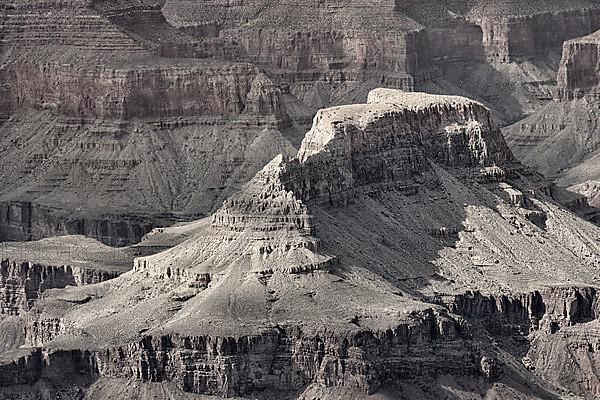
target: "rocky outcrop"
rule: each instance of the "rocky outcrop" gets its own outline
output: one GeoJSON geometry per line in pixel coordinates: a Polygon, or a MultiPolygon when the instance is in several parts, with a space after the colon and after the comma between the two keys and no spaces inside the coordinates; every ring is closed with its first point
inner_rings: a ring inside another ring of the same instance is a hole
{"type": "Polygon", "coordinates": [[[53,353],[44,352],[40,349],[35,351],[30,354],[23,356],[17,358],[11,362],[3,364],[0,368],[0,386],[19,385],[32,385],[41,379],[55,380],[60,376],[76,379],[83,385],[88,384],[95,376],[95,369],[94,360],[90,353],[86,351],[64,351],[53,353]]]}
{"type": "Polygon", "coordinates": [[[246,97],[257,73],[255,67],[245,64],[229,65],[194,62],[187,66],[172,64],[167,66],[153,65],[124,68],[105,66],[89,68],[73,65],[37,64],[17,64],[5,66],[2,72],[4,81],[9,83],[10,111],[14,112],[26,107],[49,108],[64,115],[85,118],[124,119],[144,117],[160,117],[201,115],[205,114],[238,115],[244,110],[246,97]]]}
{"type": "Polygon", "coordinates": [[[1,200],[4,205],[0,219],[0,240],[27,240],[59,234],[84,234],[114,245],[124,245],[136,242],[153,227],[208,214],[236,187],[244,183],[278,153],[291,153],[296,151],[277,130],[289,124],[279,89],[255,66],[247,63],[217,60],[227,49],[214,50],[223,43],[204,43],[169,25],[162,14],[162,2],[144,1],[28,0],[3,4],[0,81],[0,119],[8,136],[3,134],[1,200]]]}
{"type": "Polygon", "coordinates": [[[598,341],[600,336],[598,320],[592,322],[568,327],[555,328],[548,332],[538,332],[532,337],[531,346],[524,360],[524,364],[541,376],[550,381],[557,382],[567,389],[574,392],[585,393],[592,398],[597,397],[600,393],[599,377],[596,367],[600,361],[598,357],[598,341]]]}
{"type": "Polygon", "coordinates": [[[416,82],[438,74],[427,51],[427,36],[421,25],[397,11],[394,1],[382,0],[375,3],[356,0],[343,4],[335,0],[311,4],[289,0],[284,2],[272,3],[256,2],[228,4],[218,1],[195,3],[184,1],[168,1],[164,9],[169,21],[175,25],[202,38],[213,36],[240,43],[249,60],[266,67],[272,76],[278,76],[286,83],[317,81],[322,79],[339,83],[365,81],[375,77],[404,89],[413,89],[416,82]],[[293,17],[289,13],[289,9],[295,9],[293,17]]]}
{"type": "Polygon", "coordinates": [[[381,90],[372,92],[367,105],[335,107],[319,113],[295,160],[277,156],[213,215],[210,225],[188,240],[162,253],[136,259],[133,271],[104,286],[107,293],[91,299],[74,289],[64,296],[46,298],[27,314],[26,339],[29,345],[61,348],[63,338],[92,334],[95,364],[99,376],[157,382],[171,381],[186,392],[224,396],[242,395],[258,390],[284,391],[313,384],[349,387],[368,394],[397,379],[427,379],[443,371],[462,376],[497,376],[494,359],[472,345],[469,328],[438,306],[426,305],[385,289],[375,289],[360,278],[355,287],[344,279],[334,278],[343,268],[342,260],[322,247],[311,208],[344,209],[364,187],[400,186],[432,169],[433,160],[448,168],[479,168],[513,160],[487,110],[477,103],[462,98],[421,95],[381,90]],[[354,304],[342,311],[330,298],[329,290],[338,290],[371,301],[374,313],[354,304]],[[122,312],[135,312],[126,324],[118,324],[124,333],[105,342],[94,335],[113,334],[95,326],[120,317],[122,312]],[[302,299],[316,299],[314,294],[295,291],[295,282],[312,290],[324,286],[325,303],[315,308],[302,299]],[[96,309],[97,301],[109,301],[113,287],[124,295],[126,307],[96,309]],[[294,308],[306,308],[314,317],[299,325],[294,308]],[[231,313],[247,321],[249,329],[240,330],[229,323],[231,313]],[[326,330],[318,320],[341,313],[326,330]],[[86,299],[74,308],[86,316],[72,318],[73,299],[86,299]],[[141,310],[137,301],[158,302],[152,309],[141,310]],[[375,293],[380,290],[385,292],[383,303],[375,293]],[[201,326],[211,328],[204,332],[195,328],[201,326]],[[240,294],[230,297],[230,289],[240,294]]]}
{"type": "Polygon", "coordinates": [[[457,349],[463,346],[461,329],[457,322],[431,311],[414,316],[414,322],[382,333],[358,332],[342,336],[326,329],[310,334],[297,327],[280,327],[268,329],[260,335],[250,337],[166,336],[145,338],[138,343],[96,354],[100,375],[156,382],[167,380],[173,381],[186,392],[209,394],[227,397],[249,393],[267,388],[283,392],[314,382],[328,386],[343,386],[355,388],[364,393],[374,393],[382,385],[393,380],[424,378],[443,371],[463,375],[477,376],[481,374],[478,363],[479,353],[474,347],[458,353],[457,349]],[[438,350],[432,353],[428,350],[434,344],[438,350]]]}
{"type": "Polygon", "coordinates": [[[153,221],[153,216],[122,216],[108,215],[104,217],[91,218],[57,215],[56,211],[45,207],[27,202],[6,202],[0,204],[0,241],[13,241],[36,240],[52,236],[65,235],[82,235],[94,238],[106,244],[114,246],[123,246],[139,242],[145,234],[151,231],[155,224],[161,224],[159,220],[153,221]]]}
{"type": "Polygon", "coordinates": [[[543,386],[547,397],[558,391],[552,382],[542,381],[518,359],[527,351],[527,334],[554,332],[589,323],[596,318],[600,246],[596,239],[599,228],[581,221],[547,197],[548,188],[514,159],[486,107],[464,98],[378,90],[371,93],[367,104],[329,108],[319,112],[295,159],[278,155],[183,242],[159,254],[136,258],[133,270],[103,284],[49,291],[27,314],[26,338],[29,346],[43,346],[49,355],[63,355],[65,362],[99,378],[173,384],[182,391],[226,397],[246,395],[258,391],[284,393],[317,385],[324,388],[345,388],[361,395],[383,393],[398,384],[428,384],[441,376],[508,386],[527,396],[543,386]],[[87,350],[85,365],[78,364],[83,357],[82,340],[87,350]]]}
{"type": "Polygon", "coordinates": [[[443,303],[448,305],[449,310],[468,319],[483,320],[488,330],[493,333],[502,334],[514,328],[518,328],[525,335],[538,330],[554,330],[573,325],[588,322],[598,317],[598,306],[597,289],[589,287],[552,287],[519,296],[501,295],[484,295],[478,292],[462,294],[454,297],[443,299],[443,303]]]}
{"type": "Polygon", "coordinates": [[[574,185],[568,188],[569,191],[579,194],[586,198],[590,206],[597,208],[600,206],[600,182],[592,180],[593,181],[587,181],[580,184],[574,185]]]}
{"type": "Polygon", "coordinates": [[[114,278],[120,273],[79,267],[63,266],[51,266],[28,262],[18,262],[7,259],[0,262],[0,281],[2,296],[0,300],[0,316],[19,315],[29,310],[45,290],[56,288],[63,288],[68,286],[96,284],[114,278]]]}
{"type": "Polygon", "coordinates": [[[413,95],[392,90],[378,89],[369,93],[368,105],[345,106],[323,110],[316,114],[313,127],[307,134],[298,155],[301,166],[296,167],[292,164],[289,171],[292,188],[305,201],[311,200],[333,204],[346,204],[352,196],[351,190],[364,185],[398,181],[409,178],[428,169],[430,160],[451,167],[464,167],[485,166],[512,160],[512,156],[488,110],[480,104],[457,97],[441,97],[424,94],[413,95]],[[367,116],[357,120],[352,116],[363,113],[367,116]]]}
{"type": "Polygon", "coordinates": [[[598,89],[600,77],[597,71],[600,61],[599,55],[600,33],[597,32],[588,36],[568,41],[563,44],[563,54],[557,80],[558,84],[556,98],[561,101],[567,101],[584,97],[593,99],[598,98],[598,89]]]}
{"type": "Polygon", "coordinates": [[[600,8],[593,1],[583,1],[563,3],[538,1],[531,5],[516,2],[500,1],[483,1],[471,11],[468,18],[482,27],[483,35],[483,44],[488,59],[503,62],[510,62],[528,57],[535,56],[560,47],[565,40],[591,33],[600,28],[600,8]]]}
{"type": "Polygon", "coordinates": [[[598,150],[598,127],[600,123],[600,112],[597,105],[598,77],[598,32],[584,37],[565,42],[557,78],[557,86],[554,101],[530,116],[508,127],[504,130],[508,142],[518,158],[538,171],[548,176],[560,178],[558,182],[561,186],[571,186],[594,180],[600,175],[597,166],[598,150]]]}
{"type": "Polygon", "coordinates": [[[95,352],[65,351],[43,352],[39,350],[6,366],[18,367],[19,373],[10,377],[0,371],[0,384],[4,386],[21,383],[32,383],[41,377],[60,377],[79,370],[83,377],[107,377],[156,382],[171,381],[185,392],[216,395],[224,397],[237,396],[267,389],[286,393],[292,388],[301,388],[314,381],[325,386],[343,386],[353,388],[366,394],[373,393],[382,385],[397,380],[427,379],[439,373],[452,373],[462,376],[478,377],[484,373],[480,364],[481,352],[463,341],[469,337],[457,322],[436,311],[429,310],[412,316],[412,322],[384,332],[354,332],[342,336],[324,328],[316,332],[306,332],[301,328],[293,326],[281,326],[266,329],[264,333],[255,336],[223,337],[170,335],[158,337],[147,336],[136,343],[95,352]],[[56,373],[56,367],[63,368],[63,373],[56,373]],[[430,347],[435,346],[437,350],[432,353],[430,347]]]}

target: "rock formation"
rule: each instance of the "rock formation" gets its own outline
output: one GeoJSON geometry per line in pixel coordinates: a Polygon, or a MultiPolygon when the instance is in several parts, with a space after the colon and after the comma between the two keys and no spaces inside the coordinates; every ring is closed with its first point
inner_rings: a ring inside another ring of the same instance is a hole
{"type": "Polygon", "coordinates": [[[261,1],[228,3],[218,0],[199,2],[188,0],[168,0],[163,8],[168,22],[202,41],[218,40],[237,43],[247,59],[264,66],[271,78],[288,86],[292,94],[312,109],[330,105],[364,101],[369,89],[383,85],[394,88],[435,90],[441,93],[468,94],[485,102],[503,122],[513,122],[537,110],[551,99],[560,57],[560,48],[565,40],[588,34],[600,28],[600,6],[595,0],[581,0],[565,3],[545,0],[527,1],[464,1],[442,2],[438,0],[365,3],[357,0],[342,4],[337,1],[302,3],[291,1],[272,3],[261,1]],[[289,9],[295,9],[294,18],[290,18],[289,9]]]}
{"type": "Polygon", "coordinates": [[[558,83],[554,101],[527,118],[505,129],[508,141],[517,156],[521,160],[547,176],[558,178],[558,183],[563,186],[573,186],[572,191],[586,195],[591,202],[595,204],[593,190],[588,190],[600,176],[600,172],[597,167],[598,151],[598,126],[600,119],[600,114],[597,103],[598,32],[591,35],[564,42],[562,59],[557,79],[558,83]]]}
{"type": "Polygon", "coordinates": [[[372,395],[384,398],[590,398],[600,395],[597,370],[599,251],[597,213],[586,204],[599,205],[597,160],[598,38],[600,3],[596,0],[561,2],[546,0],[419,0],[224,1],[220,0],[13,0],[0,3],[0,398],[131,399],[165,398],[364,399],[372,395]],[[510,150],[498,127],[529,116],[506,129],[510,150]],[[200,218],[194,222],[163,229],[158,227],[200,218]],[[418,89],[444,94],[407,93],[418,89]]]}
{"type": "Polygon", "coordinates": [[[596,32],[588,36],[565,42],[563,48],[563,58],[558,76],[557,100],[566,101],[585,97],[592,98],[597,98],[598,77],[596,72],[600,61],[598,58],[598,45],[600,42],[600,32],[596,32]]]}
{"type": "Polygon", "coordinates": [[[2,89],[0,112],[6,122],[0,126],[2,162],[0,201],[4,210],[0,219],[0,240],[34,239],[59,234],[85,234],[113,245],[124,245],[139,241],[153,226],[168,224],[206,214],[278,153],[292,154],[295,150],[278,129],[288,124],[279,89],[252,64],[209,59],[198,40],[170,26],[162,16],[161,5],[153,2],[103,1],[32,1],[4,3],[3,10],[0,81],[2,89]],[[254,150],[263,147],[260,155],[254,150]]]}
{"type": "Polygon", "coordinates": [[[488,58],[506,62],[516,59],[538,55],[561,46],[566,40],[591,33],[600,28],[600,9],[598,3],[592,0],[580,0],[569,2],[559,2],[548,0],[535,0],[527,3],[518,1],[505,0],[499,1],[489,1],[485,0],[480,2],[470,11],[469,19],[476,22],[482,27],[484,47],[488,58]]]}
{"type": "Polygon", "coordinates": [[[581,0],[560,5],[547,1],[379,1],[268,2],[261,0],[240,2],[176,0],[159,1],[103,0],[25,0],[1,4],[0,47],[0,202],[5,209],[30,208],[30,216],[19,222],[0,215],[0,240],[31,239],[66,233],[90,235],[117,246],[139,241],[151,228],[210,214],[278,153],[293,157],[318,108],[365,101],[369,90],[379,86],[470,96],[490,107],[500,124],[512,122],[539,109],[550,101],[559,63],[558,52],[562,41],[600,29],[599,4],[592,0],[581,0]]]}
{"type": "MultiPolygon", "coordinates": [[[[277,156],[211,217],[182,230],[172,248],[157,254],[135,258],[133,270],[103,283],[48,291],[25,316],[24,329],[30,352],[0,364],[0,380],[5,394],[13,395],[21,383],[47,382],[68,399],[69,390],[83,390],[89,398],[141,398],[153,394],[195,398],[201,395],[252,398],[337,398],[360,399],[372,394],[394,398],[410,393],[421,398],[440,398],[450,378],[459,398],[487,395],[503,398],[557,398],[568,393],[592,396],[598,388],[592,374],[594,346],[587,335],[589,325],[597,323],[597,268],[600,262],[599,230],[552,201],[547,183],[514,159],[488,109],[466,98],[380,89],[370,93],[366,104],[330,108],[318,112],[296,158],[277,156]],[[574,373],[588,380],[566,381],[561,357],[551,357],[551,349],[576,343],[580,351],[567,353],[579,369],[574,373]],[[67,376],[78,376],[77,384],[57,384],[67,376]],[[117,383],[128,381],[130,389],[115,389],[117,383]]],[[[35,395],[35,385],[27,393],[35,395]]]]}

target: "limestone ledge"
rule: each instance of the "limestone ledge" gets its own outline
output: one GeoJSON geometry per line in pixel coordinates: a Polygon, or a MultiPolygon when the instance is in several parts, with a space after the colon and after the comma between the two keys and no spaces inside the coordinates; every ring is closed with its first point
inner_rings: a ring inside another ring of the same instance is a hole
{"type": "Polygon", "coordinates": [[[20,315],[29,310],[33,304],[45,290],[69,286],[86,285],[100,283],[118,276],[118,272],[105,271],[92,268],[86,268],[75,266],[51,266],[28,262],[21,262],[7,259],[0,262],[0,285],[2,292],[0,299],[0,317],[10,315],[20,315]]]}

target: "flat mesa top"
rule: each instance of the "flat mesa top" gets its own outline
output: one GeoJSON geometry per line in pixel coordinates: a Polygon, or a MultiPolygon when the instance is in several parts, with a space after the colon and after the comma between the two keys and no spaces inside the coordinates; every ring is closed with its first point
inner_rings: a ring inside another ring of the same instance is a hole
{"type": "Polygon", "coordinates": [[[576,38],[566,41],[565,44],[576,43],[600,43],[600,31],[596,31],[588,35],[576,38]]]}
{"type": "Polygon", "coordinates": [[[435,95],[418,92],[405,92],[395,89],[378,88],[371,91],[368,96],[367,104],[356,104],[331,107],[318,111],[313,122],[312,129],[308,132],[298,153],[299,159],[304,162],[311,156],[319,152],[325,144],[333,139],[344,125],[354,125],[362,129],[378,120],[388,118],[392,113],[397,115],[425,110],[438,107],[452,109],[459,109],[463,107],[475,107],[482,110],[488,110],[482,104],[470,99],[459,96],[435,95]]]}
{"type": "Polygon", "coordinates": [[[319,125],[327,125],[347,121],[352,121],[361,125],[361,126],[391,111],[401,112],[403,110],[416,111],[438,106],[452,107],[477,106],[485,108],[482,104],[470,99],[459,96],[435,95],[418,92],[405,92],[395,89],[389,89],[379,88],[371,91],[368,96],[368,100],[367,104],[358,104],[338,106],[328,108],[320,110],[315,118],[315,123],[313,129],[319,125]]]}
{"type": "Polygon", "coordinates": [[[428,108],[434,106],[468,106],[475,105],[485,107],[480,103],[465,97],[446,95],[438,95],[419,92],[406,92],[394,89],[377,88],[371,91],[368,96],[368,104],[381,104],[394,105],[410,109],[419,109],[428,108]]]}
{"type": "Polygon", "coordinates": [[[450,107],[454,107],[477,106],[485,109],[485,106],[473,100],[459,96],[435,95],[418,92],[405,92],[395,89],[389,89],[379,88],[371,91],[368,96],[368,100],[367,104],[357,104],[337,106],[319,110],[313,124],[313,130],[332,125],[336,125],[348,121],[364,126],[368,123],[390,112],[417,111],[437,106],[450,107]]]}

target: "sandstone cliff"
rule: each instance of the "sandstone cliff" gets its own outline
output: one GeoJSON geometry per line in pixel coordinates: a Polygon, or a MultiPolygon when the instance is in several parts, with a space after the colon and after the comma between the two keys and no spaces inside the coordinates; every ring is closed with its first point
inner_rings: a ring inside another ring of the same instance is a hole
{"type": "Polygon", "coordinates": [[[597,98],[598,76],[597,71],[599,62],[598,55],[598,45],[600,42],[600,33],[597,32],[588,36],[565,42],[563,49],[563,57],[558,75],[557,100],[566,101],[584,97],[593,98],[597,98]]]}

